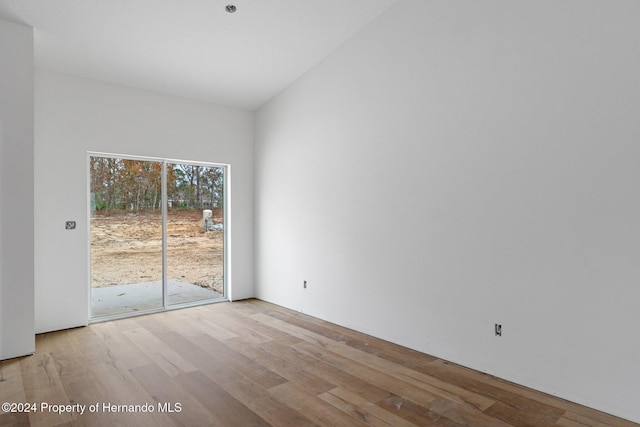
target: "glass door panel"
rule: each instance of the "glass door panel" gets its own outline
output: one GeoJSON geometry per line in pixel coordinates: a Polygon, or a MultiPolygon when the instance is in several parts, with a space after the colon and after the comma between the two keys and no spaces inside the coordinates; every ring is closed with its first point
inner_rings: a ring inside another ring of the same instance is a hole
{"type": "Polygon", "coordinates": [[[91,295],[91,317],[109,316],[163,307],[162,262],[162,162],[91,156],[90,161],[91,218],[90,223],[91,295]]]}
{"type": "Polygon", "coordinates": [[[214,299],[225,298],[224,271],[224,168],[220,167],[181,163],[167,163],[167,285],[167,304],[172,305],[214,299]]]}

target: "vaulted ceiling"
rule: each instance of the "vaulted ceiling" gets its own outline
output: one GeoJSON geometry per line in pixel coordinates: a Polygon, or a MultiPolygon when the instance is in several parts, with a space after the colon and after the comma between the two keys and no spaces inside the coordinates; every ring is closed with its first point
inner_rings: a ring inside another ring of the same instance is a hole
{"type": "Polygon", "coordinates": [[[0,18],[34,27],[36,66],[70,74],[250,110],[254,110],[285,88],[399,0],[0,0],[0,18]],[[235,13],[228,13],[225,7],[230,4],[237,6],[235,13]]]}

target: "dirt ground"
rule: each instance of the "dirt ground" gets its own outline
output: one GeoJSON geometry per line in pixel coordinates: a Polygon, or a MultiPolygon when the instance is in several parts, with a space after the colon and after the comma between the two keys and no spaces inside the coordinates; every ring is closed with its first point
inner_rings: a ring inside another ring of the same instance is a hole
{"type": "MultiPolygon", "coordinates": [[[[114,214],[105,214],[97,213],[91,220],[91,269],[92,287],[98,287],[156,281],[162,280],[162,234],[160,213],[114,214]]],[[[223,231],[203,231],[202,210],[192,211],[173,210],[169,212],[167,224],[167,257],[168,279],[174,279],[194,284],[223,293],[223,231]]],[[[214,223],[222,223],[222,213],[214,210],[214,223]]]]}

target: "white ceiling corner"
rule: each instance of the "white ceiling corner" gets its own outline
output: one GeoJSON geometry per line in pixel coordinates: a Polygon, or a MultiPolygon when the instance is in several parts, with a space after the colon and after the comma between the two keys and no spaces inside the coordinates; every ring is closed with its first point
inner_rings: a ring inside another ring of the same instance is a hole
{"type": "Polygon", "coordinates": [[[274,96],[336,49],[399,0],[0,0],[0,18],[32,26],[35,30],[35,60],[38,67],[70,74],[253,111],[274,96]],[[225,6],[230,3],[237,5],[237,11],[232,14],[225,12],[225,6]]]}

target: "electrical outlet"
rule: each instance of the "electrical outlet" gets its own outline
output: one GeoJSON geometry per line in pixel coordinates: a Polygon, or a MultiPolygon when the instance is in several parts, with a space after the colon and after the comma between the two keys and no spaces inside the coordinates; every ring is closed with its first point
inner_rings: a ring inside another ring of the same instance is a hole
{"type": "Polygon", "coordinates": [[[307,280],[303,281],[303,288],[306,289],[307,287],[307,281],[305,281],[307,280]]]}
{"type": "Polygon", "coordinates": [[[494,331],[496,336],[502,336],[502,325],[496,323],[495,326],[494,331]]]}

